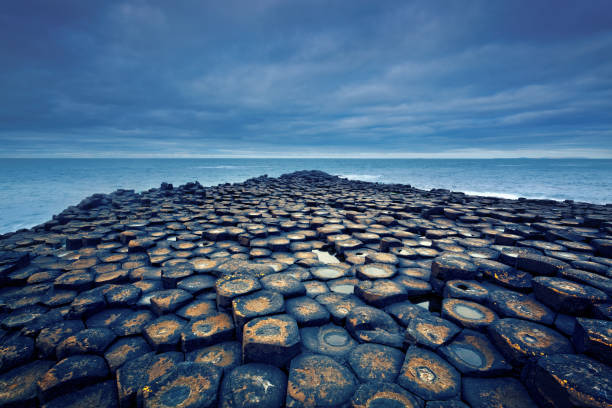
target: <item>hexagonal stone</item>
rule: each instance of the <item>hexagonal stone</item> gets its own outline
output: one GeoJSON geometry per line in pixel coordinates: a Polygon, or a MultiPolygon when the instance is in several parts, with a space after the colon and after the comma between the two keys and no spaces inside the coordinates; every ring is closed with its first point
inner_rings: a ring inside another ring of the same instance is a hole
{"type": "Polygon", "coordinates": [[[461,279],[466,280],[472,280],[476,278],[477,274],[477,267],[472,263],[456,256],[438,256],[431,264],[432,277],[443,280],[461,279]]]}
{"type": "Polygon", "coordinates": [[[487,299],[489,292],[486,288],[475,281],[463,280],[453,280],[446,282],[443,293],[443,297],[462,299],[478,302],[482,302],[487,299]]]}
{"type": "Polygon", "coordinates": [[[217,302],[218,306],[227,308],[231,306],[232,299],[255,291],[261,289],[261,285],[258,279],[253,276],[246,274],[236,274],[224,277],[217,280],[215,287],[217,298],[217,302]]]}
{"type": "Polygon", "coordinates": [[[41,330],[45,328],[54,326],[55,324],[64,320],[64,314],[62,313],[63,309],[57,308],[59,309],[53,309],[46,313],[38,317],[20,329],[20,334],[30,337],[35,337],[41,330]]]}
{"type": "Polygon", "coordinates": [[[398,375],[402,366],[404,358],[404,354],[401,350],[391,347],[378,344],[373,344],[368,343],[358,345],[352,349],[348,357],[348,361],[351,367],[361,382],[375,381],[394,382],[398,375]]]}
{"type": "Polygon", "coordinates": [[[341,278],[350,275],[350,271],[346,268],[338,267],[330,265],[325,266],[313,268],[310,271],[313,277],[320,280],[325,280],[323,281],[341,278]]]}
{"type": "Polygon", "coordinates": [[[391,304],[384,309],[384,311],[391,315],[401,326],[406,326],[410,323],[411,319],[419,315],[429,315],[429,313],[421,307],[413,304],[408,301],[391,304]]]}
{"type": "Polygon", "coordinates": [[[409,295],[404,286],[391,280],[385,279],[378,279],[374,281],[364,280],[366,281],[360,281],[355,288],[355,293],[359,298],[363,300],[368,304],[378,307],[383,307],[389,304],[409,299],[409,295]]]}
{"type": "Polygon", "coordinates": [[[408,349],[397,382],[403,387],[420,397],[427,400],[440,400],[453,399],[459,395],[461,388],[461,377],[458,371],[443,359],[434,353],[424,349],[413,346],[408,349]]]}
{"type": "Polygon", "coordinates": [[[489,298],[489,303],[492,309],[504,317],[511,317],[524,319],[547,325],[552,325],[554,321],[554,313],[545,305],[537,301],[532,297],[517,293],[505,290],[495,290],[490,293],[489,298]]]}
{"type": "Polygon", "coordinates": [[[137,392],[147,384],[168,373],[177,364],[183,360],[183,354],[179,352],[168,352],[161,354],[149,353],[127,362],[117,371],[116,380],[119,400],[119,404],[121,408],[136,406],[136,402],[137,392]]]}
{"type": "Polygon", "coordinates": [[[299,353],[300,347],[300,336],[297,323],[291,316],[285,315],[277,315],[273,316],[256,318],[246,323],[243,329],[243,339],[242,343],[243,359],[244,363],[251,362],[263,362],[278,366],[282,366],[299,353]]]}
{"type": "Polygon", "coordinates": [[[308,297],[299,297],[288,299],[285,304],[286,312],[294,318],[301,327],[308,326],[318,326],[329,322],[330,315],[327,309],[317,301],[308,297]]]}
{"type": "Polygon", "coordinates": [[[353,336],[361,342],[371,342],[396,347],[401,347],[403,343],[403,337],[401,333],[399,325],[386,313],[376,308],[364,306],[365,307],[354,307],[346,317],[346,328],[353,336]]]}
{"type": "Polygon", "coordinates": [[[64,273],[56,278],[54,282],[54,287],[57,289],[74,290],[79,292],[88,289],[92,287],[94,280],[94,274],[88,271],[84,270],[75,270],[64,273]]]}
{"type": "Polygon", "coordinates": [[[400,275],[393,278],[393,281],[401,285],[407,293],[410,299],[419,298],[432,293],[432,285],[428,282],[421,279],[414,278],[404,275],[400,275]]]}
{"type": "Polygon", "coordinates": [[[216,279],[211,275],[204,274],[206,275],[199,275],[191,276],[187,278],[180,280],[176,285],[177,289],[181,289],[186,291],[192,294],[192,295],[196,295],[215,287],[215,283],[216,279]]]}
{"type": "Polygon", "coordinates": [[[438,353],[459,370],[463,375],[484,376],[494,376],[508,374],[512,369],[512,367],[490,342],[486,336],[476,331],[465,329],[449,344],[438,349],[438,353]]]}
{"type": "Polygon", "coordinates": [[[608,297],[605,293],[598,289],[585,285],[559,278],[553,277],[537,277],[532,280],[535,295],[538,300],[555,310],[566,314],[579,315],[588,310],[590,306],[596,303],[603,303],[607,301],[608,297]]]}
{"type": "Polygon", "coordinates": [[[44,307],[36,305],[31,306],[27,306],[16,309],[11,312],[8,316],[2,319],[1,327],[8,330],[19,329],[31,323],[36,319],[46,313],[48,309],[44,307]]]}
{"type": "Polygon", "coordinates": [[[327,286],[329,290],[335,293],[348,295],[355,293],[355,286],[359,283],[358,279],[351,277],[343,277],[345,278],[340,278],[332,280],[327,281],[327,286]]]}
{"type": "Polygon", "coordinates": [[[496,261],[485,259],[477,259],[473,262],[477,265],[479,273],[482,273],[486,279],[504,287],[514,290],[524,292],[529,291],[531,287],[531,283],[532,275],[527,272],[515,269],[509,265],[496,261]]]}
{"type": "Polygon", "coordinates": [[[207,316],[217,312],[216,303],[213,301],[201,299],[197,299],[179,309],[176,313],[179,316],[185,319],[190,320],[199,318],[207,316]]]}
{"type": "Polygon", "coordinates": [[[25,365],[20,366],[0,375],[0,406],[5,407],[33,407],[37,405],[37,382],[54,364],[54,362],[43,360],[38,360],[25,365]]]}
{"type": "Polygon", "coordinates": [[[69,320],[60,322],[53,326],[41,330],[36,339],[36,346],[42,356],[55,358],[55,351],[58,344],[67,337],[85,328],[83,322],[79,320],[69,320]]]}
{"type": "Polygon", "coordinates": [[[115,288],[111,289],[105,294],[105,298],[109,307],[131,306],[137,303],[138,300],[142,291],[141,289],[135,286],[131,285],[122,285],[115,288]]]}
{"type": "Polygon", "coordinates": [[[12,368],[25,363],[34,358],[35,346],[34,340],[28,337],[16,335],[14,335],[6,339],[2,339],[0,346],[0,373],[4,372],[12,368]]]}
{"type": "Polygon", "coordinates": [[[193,351],[186,354],[186,360],[202,363],[213,364],[225,373],[226,373],[241,363],[241,344],[236,341],[230,341],[228,342],[223,342],[218,344],[193,351]]]}
{"type": "Polygon", "coordinates": [[[131,313],[131,310],[126,308],[109,308],[95,314],[89,317],[86,321],[86,325],[88,328],[101,327],[108,327],[113,325],[117,320],[130,313],[131,313]]]}
{"type": "Polygon", "coordinates": [[[106,305],[104,297],[103,287],[99,287],[81,293],[74,299],[70,306],[70,312],[69,314],[71,318],[76,318],[89,316],[102,310],[106,305]]]}
{"type": "Polygon", "coordinates": [[[202,318],[188,323],[184,328],[181,337],[182,351],[189,352],[199,348],[209,346],[218,342],[230,340],[234,338],[234,324],[230,315],[226,313],[215,313],[202,318]]]}
{"type": "Polygon", "coordinates": [[[270,365],[253,363],[240,366],[233,369],[223,380],[220,391],[220,395],[219,408],[233,408],[262,407],[279,408],[284,406],[287,383],[287,377],[279,368],[270,365]]]}
{"type": "Polygon", "coordinates": [[[92,328],[82,330],[77,333],[63,339],[58,345],[56,350],[57,358],[59,359],[78,354],[102,354],[107,347],[113,342],[116,336],[114,332],[107,328],[92,328]]]}
{"type": "Polygon", "coordinates": [[[155,318],[152,312],[145,310],[140,310],[126,313],[121,315],[120,317],[114,320],[110,327],[118,336],[126,336],[140,334],[146,325],[155,318]]]}
{"type": "Polygon", "coordinates": [[[363,302],[355,296],[351,295],[343,295],[335,293],[327,293],[318,296],[314,299],[325,306],[330,313],[333,323],[342,324],[348,314],[354,307],[365,306],[364,302],[363,302]]]}
{"type": "Polygon", "coordinates": [[[120,339],[117,341],[107,349],[104,355],[106,361],[110,369],[113,373],[127,361],[134,359],[151,351],[151,349],[145,339],[139,336],[129,337],[120,339]]]}
{"type": "Polygon", "coordinates": [[[109,375],[109,371],[105,361],[102,357],[91,355],[74,355],[61,360],[45,373],[38,381],[38,388],[42,399],[46,401],[71,391],[76,387],[80,387],[98,382],[105,379],[109,375]]]}
{"type": "Polygon", "coordinates": [[[221,371],[213,365],[191,362],[182,362],[173,367],[169,372],[144,386],[139,393],[138,398],[144,408],[165,407],[205,408],[217,406],[217,394],[221,377],[221,371]]]}
{"type": "Polygon", "coordinates": [[[398,385],[390,382],[375,382],[373,383],[365,383],[360,385],[355,392],[351,400],[352,407],[356,408],[381,407],[414,408],[422,408],[422,404],[420,400],[410,393],[398,385]]]}
{"type": "Polygon", "coordinates": [[[589,285],[604,292],[609,296],[612,295],[612,279],[598,274],[581,270],[575,269],[566,269],[561,272],[559,276],[563,278],[588,285],[589,285]]]}
{"type": "Polygon", "coordinates": [[[87,406],[101,408],[117,408],[117,389],[114,381],[105,381],[105,382],[93,385],[58,397],[42,405],[41,408],[77,408],[87,406]]]}
{"type": "Polygon", "coordinates": [[[180,289],[170,289],[166,290],[160,291],[150,298],[152,310],[158,315],[162,315],[167,313],[171,313],[189,303],[193,298],[190,293],[180,289]]]}
{"type": "Polygon", "coordinates": [[[537,275],[543,275],[552,276],[556,275],[564,269],[570,268],[570,265],[558,259],[541,255],[530,253],[522,253],[517,256],[517,268],[530,272],[537,275]]]}
{"type": "Polygon", "coordinates": [[[357,343],[344,328],[333,324],[328,324],[318,327],[306,327],[300,330],[300,335],[302,340],[303,352],[328,355],[339,361],[345,360],[350,352],[357,344],[357,343]]]}
{"type": "Polygon", "coordinates": [[[303,354],[292,360],[290,367],[287,388],[286,407],[309,407],[314,406],[325,407],[340,407],[348,404],[357,387],[358,383],[355,377],[349,369],[328,356],[313,354],[303,354]]]}
{"type": "Polygon", "coordinates": [[[607,320],[601,320],[581,318],[576,318],[576,323],[572,337],[572,341],[577,352],[590,354],[604,362],[612,365],[612,322],[607,320]]]}
{"type": "Polygon", "coordinates": [[[560,353],[572,353],[573,349],[569,341],[563,336],[557,332],[547,327],[535,323],[517,319],[508,318],[498,320],[488,327],[490,338],[495,346],[509,359],[512,364],[521,365],[527,362],[531,358],[560,353]]]}
{"type": "Polygon", "coordinates": [[[462,393],[464,399],[474,408],[487,408],[495,406],[504,407],[529,408],[536,406],[523,385],[517,380],[510,377],[490,379],[465,377],[463,380],[462,393]]]}
{"type": "Polygon", "coordinates": [[[261,278],[260,282],[264,288],[281,293],[286,298],[306,295],[306,290],[302,282],[287,274],[279,273],[277,274],[271,274],[261,278]]]}
{"type": "Polygon", "coordinates": [[[356,269],[356,274],[357,278],[365,280],[374,279],[387,279],[393,277],[396,273],[396,269],[393,265],[378,263],[370,263],[372,264],[359,265],[356,269]]]}
{"type": "Polygon", "coordinates": [[[523,378],[525,383],[539,403],[543,406],[574,407],[609,407],[612,390],[612,369],[605,364],[583,355],[565,354],[556,354],[540,358],[536,363],[531,363],[526,367],[523,378]]]}
{"type": "Polygon", "coordinates": [[[164,315],[149,323],[144,328],[143,335],[152,348],[157,351],[171,351],[177,349],[181,336],[185,321],[174,315],[164,315]]]}
{"type": "Polygon", "coordinates": [[[434,349],[447,343],[460,331],[459,327],[447,320],[440,318],[425,311],[423,313],[414,316],[410,321],[406,330],[405,337],[408,342],[425,346],[434,349]]]}
{"type": "Polygon", "coordinates": [[[240,333],[242,332],[242,327],[250,320],[257,317],[285,312],[285,303],[282,295],[275,291],[265,290],[261,290],[244,296],[237,297],[232,300],[233,319],[240,333]]]}
{"type": "Polygon", "coordinates": [[[318,281],[312,280],[307,281],[302,282],[305,287],[307,296],[314,298],[319,295],[329,292],[329,289],[326,283],[318,281]]]}
{"type": "Polygon", "coordinates": [[[49,293],[42,299],[41,303],[48,307],[56,307],[65,305],[69,304],[73,301],[77,294],[77,292],[72,290],[54,290],[49,293]]]}
{"type": "Polygon", "coordinates": [[[161,275],[163,287],[169,289],[177,287],[177,283],[182,280],[187,278],[194,274],[194,270],[192,264],[188,262],[184,262],[170,267],[166,267],[162,268],[162,275],[161,275]]]}
{"type": "Polygon", "coordinates": [[[477,303],[460,299],[447,299],[449,298],[443,300],[441,314],[443,318],[450,320],[464,327],[479,330],[481,330],[485,328],[497,319],[497,315],[490,309],[477,303]]]}

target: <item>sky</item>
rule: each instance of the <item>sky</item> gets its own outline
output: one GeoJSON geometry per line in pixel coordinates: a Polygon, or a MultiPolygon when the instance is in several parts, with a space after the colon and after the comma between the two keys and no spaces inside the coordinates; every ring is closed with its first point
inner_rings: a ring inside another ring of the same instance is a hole
{"type": "Polygon", "coordinates": [[[608,0],[570,1],[389,1],[251,0],[197,1],[133,0],[125,1],[0,1],[0,157],[423,157],[427,158],[562,157],[612,158],[612,2],[608,0]]]}

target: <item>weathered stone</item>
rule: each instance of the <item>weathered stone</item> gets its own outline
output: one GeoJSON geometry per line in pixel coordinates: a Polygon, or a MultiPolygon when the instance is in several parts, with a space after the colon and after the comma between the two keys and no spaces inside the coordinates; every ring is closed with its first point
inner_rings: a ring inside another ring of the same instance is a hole
{"type": "Polygon", "coordinates": [[[38,393],[37,382],[55,363],[47,360],[38,360],[25,365],[20,366],[0,375],[0,406],[9,408],[14,407],[33,407],[37,406],[37,395],[38,393]]]}
{"type": "Polygon", "coordinates": [[[399,408],[420,408],[423,406],[420,400],[404,389],[396,384],[389,382],[377,382],[373,383],[365,383],[360,385],[355,392],[351,400],[352,408],[394,407],[399,408]]]}
{"type": "Polygon", "coordinates": [[[241,343],[234,341],[229,341],[216,344],[212,346],[201,348],[188,353],[186,353],[186,360],[191,361],[210,364],[214,365],[220,369],[226,374],[241,363],[241,343]]]}
{"type": "Polygon", "coordinates": [[[199,407],[204,408],[217,407],[217,395],[221,377],[221,371],[213,365],[193,362],[182,362],[173,367],[165,374],[150,382],[139,391],[139,400],[144,408],[178,407],[193,408],[199,407]]]}
{"type": "Polygon", "coordinates": [[[97,384],[63,395],[44,404],[41,408],[77,408],[85,406],[101,408],[115,408],[118,406],[117,399],[117,389],[114,381],[105,381],[105,382],[97,384]]]}
{"type": "Polygon", "coordinates": [[[184,327],[181,337],[182,351],[189,352],[199,348],[209,346],[219,342],[233,339],[234,335],[234,324],[230,315],[226,313],[215,313],[191,322],[184,327]]]}
{"type": "Polygon", "coordinates": [[[350,352],[357,344],[357,343],[344,328],[333,324],[325,324],[327,325],[316,327],[306,327],[300,330],[300,334],[302,342],[303,350],[305,352],[316,354],[323,354],[328,355],[339,361],[345,360],[350,352]]]}
{"type": "Polygon", "coordinates": [[[432,277],[445,280],[457,279],[472,280],[476,278],[477,272],[477,267],[472,263],[457,257],[445,256],[442,256],[435,258],[431,265],[432,277]]]}
{"type": "Polygon", "coordinates": [[[162,316],[150,322],[144,327],[143,332],[144,337],[152,348],[157,351],[171,351],[177,349],[181,338],[182,330],[186,322],[173,314],[162,316]]]}
{"type": "Polygon", "coordinates": [[[60,359],[70,356],[80,354],[103,354],[104,350],[113,342],[116,336],[114,332],[107,328],[88,328],[80,331],[63,339],[58,345],[56,349],[57,358],[60,359]]]}
{"type": "Polygon", "coordinates": [[[192,296],[189,292],[179,289],[169,289],[167,290],[160,291],[150,298],[151,306],[152,310],[158,315],[161,315],[173,312],[187,304],[192,300],[192,296]]]}
{"type": "Polygon", "coordinates": [[[313,354],[303,354],[292,360],[289,372],[286,403],[286,407],[307,407],[314,406],[341,407],[348,404],[357,387],[358,381],[348,368],[340,364],[329,356],[313,354]]]}
{"type": "Polygon", "coordinates": [[[242,348],[244,362],[261,362],[278,366],[282,366],[299,353],[300,347],[300,336],[297,323],[293,318],[287,315],[275,315],[275,316],[255,318],[244,325],[243,329],[242,348]]]}
{"type": "Polygon", "coordinates": [[[302,282],[287,274],[280,273],[278,274],[271,274],[261,278],[260,282],[264,288],[273,291],[279,292],[286,298],[301,296],[306,294],[306,290],[302,282]]]}
{"type": "Polygon", "coordinates": [[[511,366],[490,342],[485,335],[474,331],[465,329],[449,344],[438,349],[441,355],[464,375],[481,376],[495,376],[507,374],[512,370],[511,366]]]}
{"type": "Polygon", "coordinates": [[[298,297],[294,298],[288,299],[285,304],[286,313],[293,317],[300,327],[309,326],[318,326],[329,322],[330,314],[325,307],[315,300],[308,297],[298,297]]]}
{"type": "Polygon", "coordinates": [[[73,390],[74,388],[92,384],[104,380],[109,374],[108,366],[103,358],[99,356],[89,355],[74,355],[61,360],[45,373],[38,381],[38,387],[41,398],[45,401],[52,399],[60,395],[65,394],[73,390]]]}
{"type": "Polygon", "coordinates": [[[355,288],[355,294],[367,304],[378,307],[383,307],[389,304],[407,300],[409,296],[408,292],[404,286],[391,280],[385,279],[379,279],[374,281],[360,281],[358,285],[355,288]]]}
{"type": "Polygon", "coordinates": [[[136,399],[138,391],[148,384],[165,375],[180,362],[183,360],[183,354],[178,352],[168,352],[161,354],[149,353],[127,362],[117,371],[116,378],[119,402],[120,407],[124,408],[136,405],[136,399]]]}
{"type": "Polygon", "coordinates": [[[442,303],[442,317],[452,321],[461,326],[472,329],[480,330],[484,329],[497,319],[497,315],[490,309],[475,302],[459,299],[444,299],[442,303]]]}
{"type": "Polygon", "coordinates": [[[364,307],[354,307],[346,317],[346,328],[353,336],[361,342],[368,342],[381,344],[396,347],[401,347],[403,343],[403,337],[400,331],[400,328],[390,315],[380,310],[372,307],[362,306],[364,307]]]}
{"type": "Polygon", "coordinates": [[[577,318],[572,337],[572,342],[577,352],[589,354],[598,359],[608,364],[612,365],[612,322],[608,320],[601,320],[581,318],[577,318]]]}
{"type": "Polygon", "coordinates": [[[525,387],[516,379],[509,377],[491,379],[473,378],[463,378],[462,392],[463,398],[474,408],[487,408],[497,406],[523,408],[530,408],[535,406],[525,387]]]}
{"type": "Polygon", "coordinates": [[[452,399],[458,396],[461,390],[461,377],[457,370],[443,359],[432,352],[413,346],[408,349],[400,374],[397,381],[401,386],[420,397],[426,400],[441,400],[452,399]]]}
{"type": "Polygon", "coordinates": [[[562,353],[572,353],[573,349],[569,341],[559,333],[547,327],[535,323],[517,319],[507,318],[498,320],[488,327],[490,338],[495,345],[513,365],[524,365],[529,359],[547,355],[562,353]]]}
{"type": "Polygon", "coordinates": [[[525,383],[539,403],[543,406],[574,407],[609,407],[612,390],[612,369],[607,365],[582,355],[566,354],[556,354],[545,356],[526,367],[523,378],[525,383]]]}
{"type": "Polygon", "coordinates": [[[35,357],[35,345],[34,340],[28,337],[16,335],[14,335],[6,339],[0,339],[0,374],[12,368],[23,364],[29,361],[35,357]]]}
{"type": "Polygon", "coordinates": [[[406,340],[410,343],[414,343],[434,349],[449,342],[461,330],[457,326],[449,321],[431,314],[420,308],[422,312],[411,318],[408,324],[405,334],[406,340]]]}
{"type": "Polygon", "coordinates": [[[36,339],[36,346],[41,356],[46,357],[51,357],[55,358],[55,351],[58,344],[67,337],[85,328],[81,320],[68,320],[59,323],[51,327],[41,330],[36,339]]]}
{"type": "Polygon", "coordinates": [[[394,382],[398,375],[402,366],[404,358],[404,353],[395,348],[378,344],[373,344],[368,343],[361,344],[353,348],[348,356],[348,361],[351,367],[361,382],[375,381],[380,382],[394,382]]]}
{"type": "Polygon", "coordinates": [[[224,378],[220,389],[219,408],[233,408],[262,407],[279,408],[284,407],[287,383],[287,376],[277,367],[265,364],[257,364],[253,363],[237,367],[230,371],[224,378]]]}
{"type": "Polygon", "coordinates": [[[248,274],[242,274],[238,275],[229,275],[226,277],[218,279],[215,286],[218,306],[227,308],[231,306],[232,299],[238,296],[241,296],[255,291],[261,289],[261,285],[258,279],[248,274]]]}
{"type": "Polygon", "coordinates": [[[106,361],[110,369],[113,373],[123,365],[127,361],[134,359],[151,351],[151,349],[146,341],[141,336],[137,336],[133,337],[129,337],[120,339],[117,341],[107,349],[104,355],[106,361]]]}
{"type": "Polygon", "coordinates": [[[532,297],[510,291],[502,290],[495,290],[490,293],[489,298],[489,304],[493,310],[503,317],[511,317],[529,320],[546,325],[552,325],[554,321],[554,313],[545,305],[537,301],[532,297]]]}
{"type": "Polygon", "coordinates": [[[543,303],[555,310],[560,312],[575,315],[580,315],[589,309],[593,304],[607,302],[608,296],[603,292],[587,285],[581,285],[564,279],[553,277],[536,277],[532,281],[536,298],[543,303]]]}
{"type": "Polygon", "coordinates": [[[117,336],[126,336],[138,334],[141,334],[146,325],[156,317],[149,310],[142,310],[140,311],[130,312],[123,314],[113,321],[110,325],[111,330],[113,330],[117,336]]]}

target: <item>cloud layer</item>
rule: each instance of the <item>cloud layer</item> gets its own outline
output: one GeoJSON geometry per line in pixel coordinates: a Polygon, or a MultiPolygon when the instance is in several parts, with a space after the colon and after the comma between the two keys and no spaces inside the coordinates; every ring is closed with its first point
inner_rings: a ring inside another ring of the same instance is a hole
{"type": "Polygon", "coordinates": [[[260,156],[452,157],[612,157],[612,3],[606,0],[583,2],[568,1],[448,2],[278,0],[217,2],[144,0],[95,2],[67,1],[2,2],[0,11],[0,157],[63,156],[135,157],[260,156]]]}

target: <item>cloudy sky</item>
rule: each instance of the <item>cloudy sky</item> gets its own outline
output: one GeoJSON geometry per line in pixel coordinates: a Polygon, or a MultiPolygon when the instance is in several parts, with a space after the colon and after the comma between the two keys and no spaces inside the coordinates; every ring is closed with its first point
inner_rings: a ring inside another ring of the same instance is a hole
{"type": "Polygon", "coordinates": [[[612,1],[379,1],[257,0],[191,1],[139,0],[121,1],[46,0],[42,1],[3,1],[0,5],[0,157],[187,157],[202,156],[277,157],[344,156],[371,157],[612,157],[612,1]]]}

